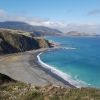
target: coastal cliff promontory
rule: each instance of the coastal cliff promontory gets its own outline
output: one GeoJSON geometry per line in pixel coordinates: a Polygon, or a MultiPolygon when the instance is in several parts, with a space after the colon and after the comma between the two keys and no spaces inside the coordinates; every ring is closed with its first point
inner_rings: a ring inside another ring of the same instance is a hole
{"type": "Polygon", "coordinates": [[[32,34],[27,32],[15,30],[5,29],[0,29],[0,54],[7,54],[11,53],[22,52],[24,51],[36,49],[49,47],[50,45],[48,41],[42,38],[37,38],[32,35],[30,35],[32,34]]]}

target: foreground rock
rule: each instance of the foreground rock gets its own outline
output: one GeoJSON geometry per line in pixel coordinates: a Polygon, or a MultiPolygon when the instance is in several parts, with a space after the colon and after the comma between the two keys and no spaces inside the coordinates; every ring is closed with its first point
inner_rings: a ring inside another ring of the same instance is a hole
{"type": "Polygon", "coordinates": [[[6,75],[5,75],[1,73],[0,74],[0,85],[5,84],[3,83],[15,82],[17,82],[13,79],[12,79],[6,75]]]}

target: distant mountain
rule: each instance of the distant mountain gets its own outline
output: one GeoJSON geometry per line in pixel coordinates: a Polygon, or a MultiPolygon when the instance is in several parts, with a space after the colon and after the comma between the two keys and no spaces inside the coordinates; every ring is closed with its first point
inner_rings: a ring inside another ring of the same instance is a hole
{"type": "Polygon", "coordinates": [[[69,36],[93,36],[98,35],[96,33],[92,33],[84,32],[72,31],[68,32],[63,34],[69,36]]]}
{"type": "Polygon", "coordinates": [[[52,29],[47,27],[41,26],[33,26],[23,22],[11,21],[8,21],[4,22],[0,22],[0,28],[13,29],[25,31],[34,33],[34,35],[38,36],[51,35],[56,35],[60,33],[62,33],[62,32],[56,29],[52,29]]]}

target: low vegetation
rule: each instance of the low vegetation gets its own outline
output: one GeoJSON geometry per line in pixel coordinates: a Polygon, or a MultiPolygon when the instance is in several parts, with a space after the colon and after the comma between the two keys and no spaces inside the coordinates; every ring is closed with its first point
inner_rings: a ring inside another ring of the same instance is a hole
{"type": "Polygon", "coordinates": [[[70,88],[66,88],[59,86],[55,86],[51,85],[43,87],[36,87],[35,85],[35,87],[30,84],[23,83],[21,82],[15,81],[7,76],[2,74],[0,74],[0,81],[2,81],[2,84],[0,84],[0,100],[100,100],[100,91],[99,89],[87,88],[82,88],[78,89],[72,88],[74,89],[70,88]]]}

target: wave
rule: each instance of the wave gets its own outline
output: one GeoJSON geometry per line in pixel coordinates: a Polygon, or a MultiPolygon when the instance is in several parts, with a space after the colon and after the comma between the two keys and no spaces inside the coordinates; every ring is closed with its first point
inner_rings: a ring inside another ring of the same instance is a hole
{"type": "Polygon", "coordinates": [[[52,48],[47,51],[57,50],[56,49],[68,50],[71,49],[69,50],[74,50],[78,48],[68,47],[64,47],[59,46],[52,48]]]}
{"type": "Polygon", "coordinates": [[[71,49],[76,49],[78,48],[68,47],[61,47],[61,48],[66,50],[71,49]]]}
{"type": "Polygon", "coordinates": [[[57,75],[63,79],[67,82],[68,82],[72,85],[78,88],[85,87],[88,85],[88,84],[83,81],[82,81],[78,79],[77,80],[77,76],[76,76],[76,80],[75,80],[71,77],[72,76],[68,74],[61,71],[57,69],[52,66],[49,65],[45,63],[40,59],[40,55],[42,54],[42,52],[38,54],[37,57],[39,64],[43,67],[49,70],[53,73],[57,75]]]}

